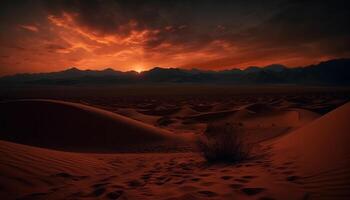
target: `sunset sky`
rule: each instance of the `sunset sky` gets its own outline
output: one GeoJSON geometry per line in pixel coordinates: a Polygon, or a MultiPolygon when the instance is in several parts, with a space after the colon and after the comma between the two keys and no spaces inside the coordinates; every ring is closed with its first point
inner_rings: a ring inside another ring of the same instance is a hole
{"type": "Polygon", "coordinates": [[[103,69],[109,67],[120,71],[135,70],[146,70],[156,66],[209,69],[243,68],[254,65],[262,66],[277,63],[293,66],[307,65],[335,58],[350,57],[350,4],[345,1],[334,0],[328,1],[296,1],[288,0],[264,1],[260,0],[252,1],[200,1],[173,1],[167,0],[151,1],[113,0],[68,0],[64,1],[48,0],[2,0],[0,8],[0,75],[29,72],[43,72],[63,70],[73,66],[83,69],[103,69]]]}

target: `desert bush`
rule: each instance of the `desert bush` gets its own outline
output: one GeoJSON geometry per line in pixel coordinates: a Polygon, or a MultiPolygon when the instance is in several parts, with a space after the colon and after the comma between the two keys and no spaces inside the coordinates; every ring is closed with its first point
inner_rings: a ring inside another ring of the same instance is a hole
{"type": "Polygon", "coordinates": [[[237,124],[225,123],[223,124],[209,124],[206,130],[199,138],[197,142],[199,150],[208,162],[224,162],[237,163],[248,159],[250,152],[250,145],[244,141],[243,136],[244,132],[242,127],[237,124]]]}

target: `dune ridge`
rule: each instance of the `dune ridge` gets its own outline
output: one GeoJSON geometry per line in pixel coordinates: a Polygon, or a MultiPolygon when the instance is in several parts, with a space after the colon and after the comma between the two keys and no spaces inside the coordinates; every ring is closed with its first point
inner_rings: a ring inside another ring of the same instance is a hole
{"type": "Polygon", "coordinates": [[[287,178],[297,183],[302,187],[310,191],[311,199],[347,199],[350,195],[350,133],[349,135],[350,125],[349,121],[350,113],[350,103],[347,103],[322,117],[301,128],[274,141],[272,153],[274,154],[272,160],[279,165],[289,163],[295,167],[296,174],[292,174],[287,178]]]}
{"type": "MultiPolygon", "coordinates": [[[[286,199],[307,199],[346,200],[350,195],[350,168],[349,134],[350,126],[348,122],[350,102],[321,117],[316,113],[302,109],[293,108],[269,111],[259,109],[254,112],[242,109],[225,116],[209,116],[210,120],[226,120],[240,122],[249,135],[259,137],[257,157],[242,163],[233,165],[220,164],[208,165],[197,152],[156,152],[116,153],[104,154],[102,150],[97,153],[75,153],[52,150],[4,141],[0,141],[0,199],[111,199],[183,199],[257,199],[261,200],[286,199]]],[[[64,111],[63,112],[48,106],[40,111],[54,111],[54,120],[60,116],[66,116],[67,120],[78,120],[74,117],[90,116],[94,121],[111,120],[109,128],[128,130],[125,126],[134,125],[139,128],[133,134],[145,137],[145,145],[154,148],[165,148],[160,145],[171,145],[187,144],[193,142],[167,131],[118,115],[88,106],[86,107],[79,104],[41,100],[36,100],[23,106],[37,111],[38,105],[42,106],[44,102],[64,111]],[[74,110],[70,113],[66,113],[67,107],[74,110]],[[160,138],[154,143],[153,137],[160,138]],[[174,136],[178,142],[172,143],[174,136]]],[[[26,109],[16,112],[24,114],[15,122],[20,122],[28,116],[36,116],[26,109]]],[[[97,131],[91,127],[79,125],[75,130],[97,131]]],[[[12,109],[14,105],[4,103],[2,109],[12,109]]],[[[137,149],[137,146],[128,145],[129,151],[137,149]]],[[[132,137],[127,137],[125,142],[135,142],[132,137]]],[[[176,129],[180,122],[171,123],[176,129]]],[[[22,127],[14,130],[25,130],[22,127]]],[[[87,132],[82,132],[80,138],[87,132]]],[[[30,118],[30,122],[36,121],[30,118]]],[[[119,145],[124,144],[113,142],[119,145]]]]}
{"type": "Polygon", "coordinates": [[[89,106],[80,104],[54,100],[34,99],[30,100],[21,100],[4,102],[0,103],[1,118],[0,125],[1,139],[19,143],[68,151],[107,152],[112,151],[145,151],[158,150],[175,147],[179,145],[184,145],[184,138],[162,129],[107,111],[89,106]]]}
{"type": "Polygon", "coordinates": [[[107,170],[117,170],[122,172],[127,169],[114,165],[110,165],[92,154],[65,152],[24,145],[0,140],[0,199],[6,200],[11,199],[67,199],[59,191],[66,185],[66,192],[70,191],[69,187],[83,187],[79,182],[83,181],[87,181],[93,177],[98,177],[107,170]],[[50,193],[56,193],[54,197],[45,197],[50,193]]]}

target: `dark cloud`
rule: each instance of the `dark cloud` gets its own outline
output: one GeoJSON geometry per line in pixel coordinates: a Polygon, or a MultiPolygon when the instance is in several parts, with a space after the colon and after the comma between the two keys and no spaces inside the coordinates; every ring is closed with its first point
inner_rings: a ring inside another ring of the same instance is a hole
{"type": "Polygon", "coordinates": [[[213,40],[222,39],[233,42],[239,40],[270,45],[291,45],[315,42],[322,40],[333,39],[342,36],[348,36],[350,32],[349,15],[349,1],[263,1],[176,1],[157,1],[153,0],[145,1],[109,0],[105,1],[95,0],[68,0],[66,1],[45,1],[50,13],[60,16],[64,13],[73,13],[78,24],[98,34],[122,34],[126,35],[135,30],[159,30],[149,40],[146,47],[151,48],[166,42],[177,44],[189,44],[201,46],[213,40]],[[225,31],[217,31],[217,27],[225,27],[225,31]],[[186,26],[186,29],[177,29],[181,26],[186,26]],[[166,30],[166,27],[172,27],[172,31],[166,30]]]}
{"type": "Polygon", "coordinates": [[[250,43],[255,45],[259,48],[269,48],[288,49],[291,51],[300,52],[301,56],[310,54],[316,51],[318,55],[312,55],[316,57],[321,56],[332,55],[345,56],[349,55],[350,51],[349,47],[350,41],[350,11],[350,5],[349,1],[333,0],[335,1],[290,1],[273,16],[259,25],[243,31],[237,36],[233,36],[241,39],[246,43],[250,43]]]}
{"type": "Polygon", "coordinates": [[[350,1],[340,0],[307,1],[297,0],[189,0],[183,1],[177,0],[32,0],[3,0],[0,7],[0,44],[6,44],[1,47],[0,52],[6,52],[9,46],[19,46],[25,48],[38,50],[37,54],[44,51],[55,53],[73,53],[66,60],[82,60],[88,55],[89,59],[94,56],[112,55],[125,50],[131,50],[120,53],[125,61],[131,59],[135,52],[141,52],[138,58],[148,65],[157,65],[162,56],[169,58],[177,56],[183,60],[175,63],[183,66],[215,68],[263,62],[286,62],[282,64],[296,64],[312,62],[325,58],[350,56],[350,1]],[[90,34],[99,39],[110,36],[117,36],[121,38],[127,38],[135,32],[142,36],[141,32],[147,32],[139,42],[131,45],[116,45],[117,42],[107,44],[80,38],[66,30],[55,27],[48,17],[53,16],[57,19],[62,19],[68,14],[78,28],[90,34]],[[201,58],[191,59],[197,53],[203,54],[201,58]],[[42,41],[39,48],[34,41],[42,41]],[[148,57],[157,58],[156,60],[147,60],[148,57]],[[18,31],[18,27],[22,27],[22,31],[18,31]]]}
{"type": "Polygon", "coordinates": [[[93,0],[89,1],[79,0],[71,0],[69,1],[49,1],[46,5],[51,13],[58,16],[68,13],[73,13],[78,24],[93,31],[98,34],[102,35],[109,34],[121,34],[128,35],[131,31],[140,30],[159,30],[148,42],[146,47],[155,47],[163,42],[180,43],[187,43],[202,44],[213,40],[220,39],[221,33],[216,30],[216,27],[226,25],[232,31],[239,27],[253,25],[259,21],[262,14],[270,8],[280,5],[274,1],[262,4],[260,1],[251,1],[248,3],[245,1],[201,1],[197,0],[181,1],[157,1],[153,0],[143,1],[123,1],[109,0],[105,1],[93,0]],[[172,27],[170,31],[165,28],[172,27]]]}
{"type": "Polygon", "coordinates": [[[251,30],[251,37],[262,37],[266,38],[271,37],[270,41],[279,44],[282,42],[284,44],[287,42],[295,44],[297,42],[306,43],[329,38],[345,36],[348,36],[350,32],[350,12],[348,12],[350,5],[349,1],[339,1],[336,0],[332,1],[324,1],[320,2],[314,1],[298,1],[289,3],[286,7],[282,9],[275,15],[265,22],[251,30]]]}
{"type": "Polygon", "coordinates": [[[104,1],[96,0],[85,1],[81,0],[74,0],[70,1],[50,1],[46,3],[47,7],[52,14],[61,15],[66,12],[76,14],[75,18],[80,25],[90,28],[101,34],[112,34],[116,33],[121,34],[128,34],[131,30],[157,29],[171,25],[184,23],[188,18],[189,7],[183,6],[184,3],[170,3],[167,1],[120,1],[108,0],[104,1]]]}

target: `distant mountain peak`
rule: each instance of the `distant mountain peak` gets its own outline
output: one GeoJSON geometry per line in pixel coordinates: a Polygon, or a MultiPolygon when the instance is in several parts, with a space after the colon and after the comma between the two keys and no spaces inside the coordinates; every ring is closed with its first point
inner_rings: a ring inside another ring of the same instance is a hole
{"type": "Polygon", "coordinates": [[[72,67],[63,71],[47,73],[25,74],[20,74],[4,77],[0,77],[0,84],[18,85],[23,84],[39,84],[43,85],[48,84],[104,84],[155,83],[211,83],[234,84],[292,84],[315,85],[343,85],[350,86],[350,59],[336,59],[322,62],[318,64],[303,67],[289,68],[279,64],[274,64],[261,67],[253,66],[249,67],[244,70],[236,69],[229,69],[216,71],[196,69],[166,68],[156,67],[147,71],[143,71],[141,77],[137,72],[133,71],[124,72],[115,70],[111,68],[107,68],[103,70],[81,70],[75,67],[72,67]]]}
{"type": "Polygon", "coordinates": [[[261,70],[261,68],[256,66],[250,66],[245,69],[243,70],[246,72],[256,72],[261,70]]]}
{"type": "Polygon", "coordinates": [[[104,70],[101,71],[108,72],[114,72],[116,71],[112,68],[108,67],[109,68],[105,68],[104,70]]]}
{"type": "Polygon", "coordinates": [[[273,71],[282,71],[286,69],[287,69],[287,67],[283,65],[279,64],[270,64],[272,65],[268,65],[264,67],[263,68],[263,69],[273,71]]]}
{"type": "Polygon", "coordinates": [[[83,71],[81,70],[76,67],[71,67],[63,71],[60,72],[79,72],[83,71]]]}

